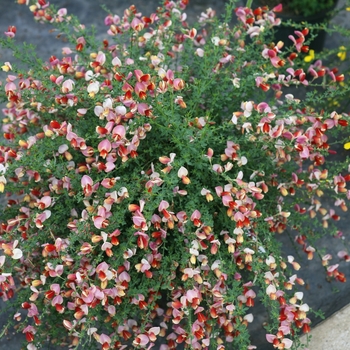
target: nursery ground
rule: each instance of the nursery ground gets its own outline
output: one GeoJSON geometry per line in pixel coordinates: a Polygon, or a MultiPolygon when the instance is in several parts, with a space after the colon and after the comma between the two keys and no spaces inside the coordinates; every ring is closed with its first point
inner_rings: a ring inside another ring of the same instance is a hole
{"type": "MultiPolygon", "coordinates": [[[[332,317],[330,316],[350,303],[350,265],[341,265],[339,269],[347,275],[349,282],[344,284],[337,282],[328,282],[323,269],[319,261],[308,261],[301,251],[300,256],[295,254],[293,242],[285,234],[281,239],[285,255],[294,254],[304,268],[300,275],[306,283],[303,289],[305,301],[315,310],[322,310],[327,320],[315,330],[315,336],[310,350],[334,349],[347,348],[335,342],[343,341],[347,334],[341,327],[350,323],[350,308],[343,309],[332,317]],[[327,339],[332,339],[332,344],[324,346],[327,339]],[[339,337],[330,336],[336,331],[340,333],[339,337]]],[[[0,34],[5,31],[9,25],[16,25],[18,42],[26,42],[36,44],[38,56],[46,60],[53,54],[60,55],[61,47],[66,44],[55,39],[55,34],[50,33],[48,26],[35,23],[27,7],[17,5],[14,0],[0,0],[0,34]]],[[[103,22],[106,13],[100,8],[103,3],[114,13],[122,14],[123,10],[134,3],[143,14],[154,12],[158,4],[158,0],[52,0],[50,1],[59,7],[66,7],[69,13],[76,14],[85,25],[95,24],[97,26],[98,38],[106,38],[103,22]]],[[[265,340],[262,324],[267,321],[265,312],[258,307],[255,311],[255,319],[251,327],[253,336],[252,343],[258,346],[258,349],[267,350],[271,348],[265,340]]],[[[190,21],[194,22],[196,17],[209,6],[222,14],[225,4],[225,0],[191,0],[187,12],[190,21]]],[[[16,335],[11,331],[0,339],[0,349],[19,350],[24,337],[16,335]]],[[[345,26],[350,26],[350,12],[343,12],[333,20],[345,26]]],[[[326,47],[333,48],[341,46],[340,38],[334,35],[326,38],[326,47]]],[[[350,237],[350,220],[343,219],[339,224],[339,228],[345,236],[350,237]]],[[[327,251],[335,256],[337,251],[343,249],[341,240],[334,241],[327,251]]],[[[9,52],[0,51],[0,62],[11,61],[11,57],[9,52]]],[[[0,318],[0,329],[5,324],[7,319],[6,314],[2,314],[0,318]]],[[[313,317],[313,327],[321,322],[321,318],[313,317]]],[[[340,161],[345,154],[340,146],[338,156],[340,161]]],[[[64,349],[47,345],[44,350],[64,349]]],[[[0,79],[5,76],[0,72],[0,79]]],[[[344,1],[339,1],[339,6],[344,1]]]]}

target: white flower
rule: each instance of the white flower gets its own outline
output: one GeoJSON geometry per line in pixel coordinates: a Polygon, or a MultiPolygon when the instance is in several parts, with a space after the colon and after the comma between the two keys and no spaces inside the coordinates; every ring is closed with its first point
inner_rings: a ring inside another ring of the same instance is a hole
{"type": "Polygon", "coordinates": [[[245,248],[244,251],[246,254],[254,254],[255,252],[255,251],[249,248],[245,248]]]}
{"type": "Polygon", "coordinates": [[[270,284],[266,289],[266,294],[270,296],[271,294],[275,294],[277,292],[276,287],[272,284],[270,284]]]}
{"type": "Polygon", "coordinates": [[[100,83],[97,81],[93,81],[95,82],[90,83],[87,89],[88,92],[90,97],[94,97],[96,93],[98,93],[100,87],[100,83]]]}
{"type": "Polygon", "coordinates": [[[163,79],[166,75],[166,73],[165,69],[161,68],[160,68],[157,73],[158,73],[159,77],[163,79]]]}
{"type": "Polygon", "coordinates": [[[270,255],[267,259],[266,257],[266,261],[265,259],[267,265],[270,266],[270,265],[275,263],[275,259],[274,257],[270,255]]]}
{"type": "Polygon", "coordinates": [[[242,156],[238,162],[237,161],[238,166],[246,165],[248,161],[246,157],[244,156],[242,156]]]}
{"type": "Polygon", "coordinates": [[[123,106],[117,106],[115,109],[116,114],[119,115],[125,115],[127,111],[125,107],[123,106]]]}
{"type": "Polygon", "coordinates": [[[264,247],[263,246],[259,246],[258,249],[260,252],[265,253],[266,253],[266,251],[264,247]]]}
{"type": "Polygon", "coordinates": [[[252,323],[254,319],[254,317],[252,313],[250,313],[248,314],[243,317],[245,321],[246,320],[248,323],[252,323]]]}
{"type": "Polygon", "coordinates": [[[89,81],[93,78],[94,74],[92,70],[88,70],[85,74],[85,80],[88,81],[89,81]]]}
{"type": "Polygon", "coordinates": [[[204,50],[200,48],[197,48],[195,52],[196,55],[200,57],[203,57],[204,55],[204,50]]]}
{"type": "Polygon", "coordinates": [[[253,109],[253,105],[252,101],[245,101],[247,102],[242,102],[241,104],[241,108],[242,108],[244,112],[244,116],[247,117],[249,117],[251,114],[253,109]]]}
{"type": "Polygon", "coordinates": [[[235,79],[231,79],[232,83],[233,83],[234,87],[239,88],[240,88],[240,78],[233,78],[235,79]]]}
{"type": "Polygon", "coordinates": [[[214,45],[217,46],[219,45],[220,39],[219,37],[213,37],[211,40],[214,45]]]}
{"type": "Polygon", "coordinates": [[[22,251],[18,248],[15,247],[18,245],[18,240],[15,240],[13,244],[12,257],[12,258],[18,260],[16,259],[20,259],[23,255],[22,251]]]}
{"type": "Polygon", "coordinates": [[[2,164],[0,164],[0,173],[1,175],[5,174],[7,166],[5,166],[2,164]]]}
{"type": "Polygon", "coordinates": [[[63,145],[59,146],[58,150],[59,154],[61,154],[65,153],[68,149],[69,148],[67,144],[61,144],[63,145]]]}
{"type": "Polygon", "coordinates": [[[15,248],[14,250],[13,248],[13,253],[12,258],[16,260],[20,259],[21,257],[22,259],[23,254],[21,250],[19,248],[15,248]]]}
{"type": "Polygon", "coordinates": [[[237,125],[237,118],[236,114],[233,113],[233,115],[231,119],[232,123],[236,125],[237,125]]]}
{"type": "Polygon", "coordinates": [[[112,65],[115,66],[120,67],[122,64],[119,58],[118,57],[114,57],[112,61],[112,65]]]}
{"type": "Polygon", "coordinates": [[[178,174],[177,174],[179,178],[183,178],[181,177],[186,176],[188,175],[188,170],[184,167],[182,165],[178,171],[178,174]]]}
{"type": "Polygon", "coordinates": [[[303,292],[297,292],[293,295],[299,300],[302,300],[303,298],[303,292]]]}
{"type": "Polygon", "coordinates": [[[307,312],[309,311],[309,306],[306,304],[302,304],[299,308],[300,311],[307,312]]]}

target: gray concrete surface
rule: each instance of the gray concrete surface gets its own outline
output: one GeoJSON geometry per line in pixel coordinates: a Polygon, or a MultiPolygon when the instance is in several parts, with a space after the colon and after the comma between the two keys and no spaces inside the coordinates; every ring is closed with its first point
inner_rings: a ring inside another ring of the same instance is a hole
{"type": "MultiPolygon", "coordinates": [[[[307,261],[306,257],[301,254],[299,261],[303,267],[301,276],[306,282],[306,287],[303,291],[305,301],[315,310],[322,310],[328,319],[313,331],[313,344],[310,350],[350,349],[350,346],[341,345],[348,339],[347,326],[342,332],[340,326],[350,324],[350,308],[345,309],[331,317],[333,313],[350,303],[350,265],[342,263],[340,268],[348,277],[349,283],[345,284],[334,282],[326,282],[324,271],[318,260],[307,261]],[[340,329],[339,336],[333,336],[340,329]]],[[[46,60],[53,54],[60,55],[61,49],[65,44],[55,39],[55,34],[49,32],[50,26],[42,25],[34,22],[31,14],[25,6],[18,6],[14,0],[0,0],[0,33],[4,32],[9,25],[16,25],[18,42],[26,42],[36,44],[38,56],[46,60]]],[[[97,28],[99,39],[108,38],[103,23],[105,12],[99,7],[104,4],[115,13],[121,14],[126,7],[135,4],[140,11],[146,14],[154,11],[158,4],[158,0],[52,0],[51,2],[60,7],[66,7],[69,13],[76,14],[85,25],[95,24],[97,28]]],[[[272,348],[265,341],[262,325],[268,318],[262,309],[256,309],[257,315],[252,325],[253,344],[257,345],[259,350],[267,350],[272,348]]],[[[187,12],[191,21],[207,7],[212,7],[219,13],[223,12],[225,0],[191,0],[187,12]]],[[[8,335],[4,336],[0,339],[0,350],[19,350],[23,339],[22,335],[15,335],[11,330],[8,335]]],[[[339,24],[349,28],[350,24],[350,11],[339,15],[334,21],[339,24]]],[[[334,35],[326,38],[326,47],[335,48],[341,45],[340,36],[334,35]]],[[[350,238],[350,220],[344,220],[339,222],[340,228],[346,236],[350,238]]],[[[293,247],[287,236],[282,241],[287,253],[294,254],[293,247]]],[[[343,243],[339,241],[332,241],[332,245],[328,250],[335,255],[343,243]]],[[[11,52],[0,51],[0,62],[11,61],[11,52]]],[[[0,328],[7,321],[5,313],[0,318],[0,328]]],[[[44,345],[43,350],[53,350],[58,348],[48,345],[44,345]]],[[[317,325],[321,320],[320,318],[312,317],[313,325],[317,325]]],[[[0,79],[4,76],[0,74],[0,79]]],[[[327,240],[323,241],[327,245],[327,240]]],[[[4,304],[0,304],[1,309],[4,304]]]]}
{"type": "MultiPolygon", "coordinates": [[[[307,345],[309,350],[331,350],[350,349],[350,305],[348,305],[343,308],[321,323],[312,330],[310,334],[311,338],[307,345]]],[[[302,337],[303,341],[307,342],[306,338],[302,337]]]]}

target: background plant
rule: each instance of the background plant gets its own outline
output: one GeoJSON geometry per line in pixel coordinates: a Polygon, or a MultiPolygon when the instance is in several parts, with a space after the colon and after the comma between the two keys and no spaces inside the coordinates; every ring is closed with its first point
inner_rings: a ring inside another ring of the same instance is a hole
{"type": "MultiPolygon", "coordinates": [[[[309,332],[308,306],[295,286],[304,283],[294,271],[300,266],[292,256],[284,257],[275,235],[291,227],[297,234],[297,241],[308,255],[319,254],[329,276],[341,281],[346,281],[337,264],[329,265],[330,258],[315,246],[320,235],[337,233],[331,222],[339,219],[338,211],[321,206],[324,195],[333,196],[335,206],[345,211],[349,193],[346,187],[348,169],[345,163],[328,165],[328,132],[338,134],[348,123],[348,115],[314,108],[316,95],[312,93],[301,99],[292,95],[290,86],[313,85],[324,89],[317,98],[335,98],[344,76],[322,65],[306,65],[308,28],[295,33],[294,50],[284,51],[281,43],[274,44],[270,29],[280,21],[267,9],[235,8],[230,2],[223,18],[218,20],[212,10],[202,13],[195,28],[187,27],[184,12],[187,1],[165,2],[154,15],[142,16],[132,5],[122,16],[108,15],[105,20],[111,40],[96,43],[93,34],[63,9],[58,10],[42,1],[30,6],[36,20],[51,22],[71,44],[63,50],[63,58],[51,57],[47,63],[39,60],[28,45],[21,49],[14,40],[17,29],[10,26],[1,44],[10,49],[29,69],[20,69],[10,62],[4,62],[2,69],[9,72],[1,97],[7,102],[3,127],[5,141],[1,147],[1,190],[6,191],[7,201],[2,220],[1,286],[3,299],[11,299],[15,292],[15,276],[20,284],[14,320],[27,339],[29,349],[39,348],[42,339],[94,348],[96,341],[103,348],[150,348],[157,342],[161,349],[172,349],[183,343],[187,348],[252,348],[246,326],[253,320],[254,300],[257,295],[270,310],[271,322],[267,328],[267,340],[280,349],[298,346],[291,341],[299,331],[309,332]],[[233,13],[239,22],[230,24],[233,13]],[[27,310],[25,320],[20,310],[27,310]]],[[[349,259],[344,251],[340,258],[349,259]]]]}
{"type": "Polygon", "coordinates": [[[316,14],[319,14],[323,12],[329,12],[333,9],[337,2],[337,0],[324,0],[316,1],[318,0],[313,0],[306,2],[302,0],[290,0],[286,1],[270,0],[265,1],[259,0],[262,5],[267,5],[271,8],[280,4],[282,4],[284,9],[287,13],[308,17],[308,16],[312,16],[316,14]]]}

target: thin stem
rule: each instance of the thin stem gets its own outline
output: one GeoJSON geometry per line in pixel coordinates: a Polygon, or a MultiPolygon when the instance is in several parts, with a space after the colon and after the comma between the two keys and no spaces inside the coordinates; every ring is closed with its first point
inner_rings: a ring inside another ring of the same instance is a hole
{"type": "Polygon", "coordinates": [[[0,338],[4,336],[4,335],[7,331],[9,327],[9,324],[7,324],[4,328],[2,332],[0,334],[0,338]]]}
{"type": "Polygon", "coordinates": [[[253,0],[247,0],[246,8],[247,6],[247,8],[251,8],[253,0]]]}

